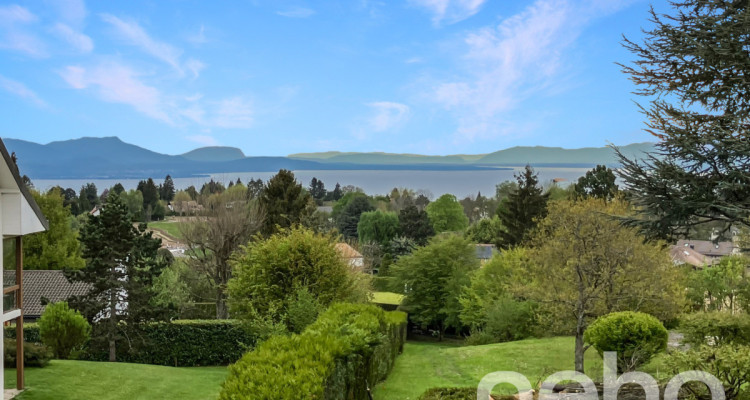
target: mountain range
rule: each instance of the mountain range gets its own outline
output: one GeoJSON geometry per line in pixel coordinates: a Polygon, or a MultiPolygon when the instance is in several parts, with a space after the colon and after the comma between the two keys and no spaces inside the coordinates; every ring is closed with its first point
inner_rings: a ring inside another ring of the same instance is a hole
{"type": "MultiPolygon", "coordinates": [[[[610,147],[570,149],[551,147],[514,147],[487,154],[434,156],[412,154],[327,152],[323,153],[302,153],[279,157],[246,156],[240,149],[231,147],[202,147],[180,155],[162,154],[126,143],[116,137],[84,138],[40,144],[18,139],[3,139],[8,150],[16,154],[20,170],[33,179],[88,179],[161,177],[169,174],[175,177],[186,177],[209,174],[235,172],[273,172],[283,168],[293,170],[482,170],[531,164],[532,166],[587,167],[599,164],[618,165],[613,151],[610,147]]],[[[629,157],[639,157],[653,149],[653,143],[638,143],[620,147],[621,151],[629,157]]]]}

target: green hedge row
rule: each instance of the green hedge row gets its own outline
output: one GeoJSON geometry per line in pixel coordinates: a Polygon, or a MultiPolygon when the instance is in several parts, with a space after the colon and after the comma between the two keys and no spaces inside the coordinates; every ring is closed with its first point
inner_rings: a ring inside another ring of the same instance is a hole
{"type": "Polygon", "coordinates": [[[448,387],[446,388],[435,388],[429,389],[420,396],[418,400],[477,400],[477,387],[448,387]]]}
{"type": "Polygon", "coordinates": [[[361,400],[368,399],[368,389],[385,378],[390,371],[397,356],[402,350],[406,335],[406,314],[399,312],[386,312],[375,305],[357,304],[334,304],[300,335],[274,336],[249,353],[229,368],[229,375],[223,386],[220,400],[238,400],[242,399],[267,400],[290,399],[361,400]]]}
{"type": "Polygon", "coordinates": [[[681,319],[679,329],[685,336],[685,342],[694,346],[699,346],[704,344],[719,345],[725,344],[744,345],[750,345],[750,316],[744,314],[734,315],[729,313],[716,311],[712,312],[703,312],[688,314],[681,319]]]}
{"type": "MultiPolygon", "coordinates": [[[[255,345],[255,338],[244,329],[239,320],[176,320],[171,322],[161,322],[142,324],[136,330],[131,330],[129,340],[118,341],[118,349],[117,360],[124,362],[183,367],[227,365],[234,362],[255,345]]],[[[94,360],[108,360],[107,349],[94,349],[92,344],[88,351],[88,358],[94,360]]]]}
{"type": "MultiPolygon", "coordinates": [[[[48,347],[38,343],[34,343],[24,342],[23,350],[24,366],[29,367],[45,367],[53,357],[53,353],[48,347]]],[[[7,338],[4,338],[4,368],[16,368],[16,344],[16,340],[7,338]]]]}
{"type": "MultiPolygon", "coordinates": [[[[41,337],[39,332],[39,328],[38,324],[34,323],[25,323],[23,329],[24,327],[24,341],[28,343],[41,343],[41,337]]],[[[4,338],[16,339],[16,326],[4,326],[4,338]]]]}
{"type": "MultiPolygon", "coordinates": [[[[118,341],[118,361],[169,366],[204,366],[227,365],[234,362],[255,345],[256,339],[246,331],[238,320],[178,320],[171,322],[152,323],[141,325],[128,340],[118,341]]],[[[30,343],[41,343],[38,324],[33,323],[24,324],[24,341],[30,343]]],[[[104,361],[108,359],[106,349],[87,348],[82,357],[91,360],[104,361]]],[[[15,327],[7,326],[5,330],[5,338],[15,339],[16,334],[15,327]]]]}

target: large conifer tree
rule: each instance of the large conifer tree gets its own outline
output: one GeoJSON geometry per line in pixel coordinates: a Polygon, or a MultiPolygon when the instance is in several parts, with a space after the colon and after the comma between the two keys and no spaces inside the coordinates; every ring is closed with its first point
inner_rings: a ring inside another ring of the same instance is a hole
{"type": "Polygon", "coordinates": [[[153,296],[153,280],[161,274],[165,264],[157,255],[161,242],[145,231],[145,224],[137,228],[131,223],[127,207],[116,193],[111,192],[99,216],[91,215],[80,231],[80,240],[83,246],[83,256],[86,261],[85,267],[79,270],[66,270],[66,274],[71,282],[80,282],[91,286],[88,294],[70,299],[73,307],[81,311],[95,326],[92,344],[96,347],[106,345],[110,361],[116,361],[116,347],[119,340],[127,336],[131,344],[134,336],[127,334],[137,323],[165,318],[164,311],[150,303],[153,296]]]}
{"type": "Polygon", "coordinates": [[[746,45],[750,39],[750,6],[747,1],[705,0],[685,0],[671,3],[674,11],[669,15],[657,14],[652,8],[651,15],[655,28],[645,32],[644,44],[639,44],[626,40],[624,44],[637,58],[631,66],[624,66],[624,71],[639,88],[638,94],[651,98],[650,105],[641,107],[647,119],[646,130],[659,139],[656,152],[643,160],[632,160],[620,155],[623,165],[620,174],[640,214],[628,221],[655,237],[668,238],[685,235],[693,227],[710,221],[723,226],[723,231],[738,223],[747,225],[750,212],[750,58],[746,45]]]}
{"type": "Polygon", "coordinates": [[[518,185],[517,189],[509,194],[498,207],[498,214],[504,228],[500,233],[500,242],[497,244],[504,248],[516,246],[526,239],[527,234],[536,224],[536,219],[543,218],[546,214],[548,195],[543,192],[543,188],[538,185],[538,176],[528,164],[523,172],[515,175],[518,185]]]}

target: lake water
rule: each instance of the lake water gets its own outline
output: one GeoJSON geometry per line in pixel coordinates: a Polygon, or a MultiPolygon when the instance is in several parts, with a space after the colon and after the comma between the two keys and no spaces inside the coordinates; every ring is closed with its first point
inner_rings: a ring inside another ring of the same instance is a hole
{"type": "MultiPolygon", "coordinates": [[[[485,195],[494,195],[495,185],[508,180],[514,180],[513,174],[523,168],[519,167],[511,170],[454,171],[372,170],[315,170],[294,171],[295,177],[306,187],[314,176],[324,182],[326,189],[332,190],[337,182],[342,186],[353,185],[361,188],[368,194],[387,194],[395,187],[426,191],[436,197],[449,192],[460,198],[480,192],[485,195]]],[[[77,191],[85,184],[91,182],[95,183],[99,191],[112,186],[119,182],[128,190],[137,188],[138,179],[40,179],[32,181],[38,190],[46,190],[56,185],[66,188],[72,188],[77,191]]],[[[205,176],[184,178],[174,178],[175,187],[179,190],[194,185],[199,191],[203,184],[212,179],[226,184],[239,178],[245,183],[252,178],[267,180],[275,174],[274,172],[239,172],[215,174],[205,176]]],[[[534,169],[539,175],[540,182],[546,186],[550,185],[553,179],[560,178],[568,180],[561,185],[568,184],[584,175],[590,168],[565,168],[539,167],[534,169]]],[[[163,183],[163,177],[154,179],[157,184],[163,183]]]]}

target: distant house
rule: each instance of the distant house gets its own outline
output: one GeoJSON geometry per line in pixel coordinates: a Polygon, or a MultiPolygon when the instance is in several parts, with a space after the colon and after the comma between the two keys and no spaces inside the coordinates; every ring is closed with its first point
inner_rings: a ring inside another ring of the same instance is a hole
{"type": "Polygon", "coordinates": [[[696,268],[701,268],[712,265],[712,260],[708,257],[689,247],[676,245],[671,247],[670,252],[670,257],[675,265],[690,265],[696,268]]]}
{"type": "Polygon", "coordinates": [[[480,263],[482,266],[488,262],[497,252],[496,246],[493,244],[476,244],[475,246],[476,258],[479,259],[480,263]]]}
{"type": "MultiPolygon", "coordinates": [[[[25,322],[34,322],[39,319],[44,309],[47,302],[52,303],[66,300],[73,296],[79,296],[87,294],[89,290],[89,285],[81,282],[70,283],[61,270],[25,270],[23,273],[23,297],[24,313],[23,317],[25,322]]],[[[5,270],[3,273],[3,280],[6,285],[14,285],[16,280],[16,273],[12,270],[5,270]]]]}
{"type": "Polygon", "coordinates": [[[693,250],[706,257],[710,262],[707,264],[712,265],[718,263],[721,258],[724,257],[739,253],[739,249],[733,242],[729,241],[715,243],[711,241],[703,240],[680,240],[676,243],[676,247],[693,250]]]}
{"type": "Polygon", "coordinates": [[[358,269],[362,270],[364,267],[364,258],[362,254],[352,247],[346,243],[337,243],[334,248],[336,249],[347,264],[354,269],[358,269]]]}

